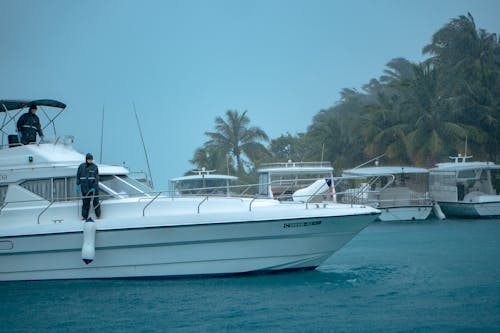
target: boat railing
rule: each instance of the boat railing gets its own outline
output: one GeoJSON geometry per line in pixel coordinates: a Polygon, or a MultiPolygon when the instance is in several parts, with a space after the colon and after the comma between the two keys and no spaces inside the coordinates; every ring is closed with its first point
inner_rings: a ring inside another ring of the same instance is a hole
{"type": "MultiPolygon", "coordinates": [[[[89,198],[93,198],[95,195],[80,196],[66,197],[54,198],[50,200],[44,199],[43,198],[39,199],[22,200],[8,201],[3,202],[0,206],[0,215],[6,207],[10,205],[17,204],[28,204],[30,205],[39,203],[42,207],[40,212],[37,217],[37,224],[40,224],[40,219],[54,204],[58,203],[62,204],[75,203],[73,202],[79,203],[82,199],[89,198]]],[[[101,205],[102,202],[108,199],[118,199],[117,195],[107,194],[99,194],[98,196],[100,200],[98,205],[94,209],[101,205]]],[[[153,201],[148,197],[144,196],[139,198],[139,202],[142,199],[149,199],[148,203],[144,209],[153,201]]],[[[166,191],[160,192],[155,192],[158,196],[166,191]]]]}
{"type": "MultiPolygon", "coordinates": [[[[255,203],[259,199],[268,199],[270,197],[258,194],[258,188],[263,184],[248,184],[246,185],[231,185],[230,187],[234,195],[230,196],[214,193],[209,194],[205,193],[196,193],[187,195],[190,197],[199,197],[200,199],[197,205],[196,212],[199,214],[203,205],[208,202],[210,197],[222,197],[238,199],[248,199],[248,208],[251,212],[255,203]]],[[[85,196],[77,195],[78,196],[59,198],[52,198],[51,200],[43,199],[5,201],[0,207],[0,214],[2,214],[7,207],[13,204],[20,204],[24,203],[41,210],[37,216],[37,223],[40,224],[43,216],[52,209],[60,206],[55,204],[63,204],[76,203],[78,207],[80,202],[83,198],[92,198],[93,194],[85,196]],[[33,203],[40,203],[40,205],[33,206],[33,203]]],[[[141,196],[128,196],[124,197],[119,194],[111,194],[103,193],[99,194],[99,205],[109,199],[117,199],[136,198],[138,202],[143,202],[145,203],[141,210],[142,216],[146,216],[147,210],[156,202],[161,198],[174,201],[182,197],[170,190],[164,191],[153,191],[145,193],[141,196]]],[[[326,196],[329,200],[333,200],[330,193],[325,195],[324,190],[318,189],[312,194],[307,195],[307,199],[304,200],[306,210],[309,204],[317,201],[319,197],[323,202],[326,196]]],[[[290,194],[287,201],[292,201],[292,195],[290,194]]],[[[206,189],[216,189],[215,188],[203,188],[206,189]]],[[[225,189],[229,186],[222,186],[225,189]]],[[[357,203],[354,200],[350,203],[357,203]]]]}
{"type": "Polygon", "coordinates": [[[432,204],[431,197],[426,194],[421,194],[417,195],[412,193],[408,198],[396,198],[396,197],[377,200],[371,201],[374,203],[378,203],[377,208],[391,207],[404,206],[421,206],[425,205],[428,206],[432,204]]]}
{"type": "MultiPolygon", "coordinates": [[[[379,180],[381,176],[375,176],[368,178],[368,183],[361,183],[361,186],[354,188],[348,188],[344,191],[336,191],[336,197],[339,198],[342,203],[351,204],[359,204],[364,205],[369,204],[369,199],[370,193],[376,193],[380,192],[371,190],[373,187],[379,180]]],[[[340,187],[346,183],[347,181],[360,180],[366,179],[366,177],[354,176],[350,176],[348,177],[343,177],[335,178],[336,187],[340,187]]],[[[384,186],[383,190],[393,183],[395,178],[393,174],[388,182],[388,184],[384,186]]]]}
{"type": "Polygon", "coordinates": [[[157,199],[162,193],[163,192],[158,192],[144,207],[142,211],[142,216],[145,216],[145,212],[147,208],[151,205],[151,203],[157,199]]]}
{"type": "Polygon", "coordinates": [[[287,162],[265,163],[264,163],[259,166],[259,170],[262,170],[278,168],[332,168],[331,163],[327,162],[295,162],[289,161],[287,162]]]}
{"type": "MultiPolygon", "coordinates": [[[[6,144],[2,142],[0,145],[0,149],[5,149],[23,146],[37,146],[43,144],[61,145],[66,146],[71,146],[74,142],[74,136],[70,135],[61,135],[63,136],[49,137],[44,137],[37,142],[33,142],[26,145],[20,142],[11,142],[6,144]]],[[[4,135],[7,133],[3,133],[4,135]]]]}
{"type": "Polygon", "coordinates": [[[51,201],[39,214],[37,218],[37,224],[40,224],[40,219],[43,214],[57,201],[51,201]]]}
{"type": "Polygon", "coordinates": [[[378,208],[401,206],[419,206],[432,204],[432,200],[428,192],[424,193],[410,191],[407,196],[392,195],[385,195],[383,192],[376,190],[359,191],[353,192],[349,190],[348,191],[336,193],[339,202],[350,204],[358,204],[369,205],[378,208]]]}

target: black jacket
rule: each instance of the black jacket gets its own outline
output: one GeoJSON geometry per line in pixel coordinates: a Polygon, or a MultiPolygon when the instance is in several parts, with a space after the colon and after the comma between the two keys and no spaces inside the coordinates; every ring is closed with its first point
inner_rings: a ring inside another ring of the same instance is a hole
{"type": "Polygon", "coordinates": [[[94,163],[90,163],[83,162],[78,168],[77,175],[76,184],[81,186],[81,190],[83,195],[87,195],[91,188],[94,188],[96,191],[96,195],[98,192],[99,176],[98,167],[94,163]]]}
{"type": "Polygon", "coordinates": [[[22,115],[19,119],[17,123],[17,129],[21,134],[21,141],[23,144],[27,144],[31,142],[36,142],[36,136],[37,132],[43,138],[43,133],[41,128],[40,121],[37,115],[32,113],[29,111],[22,115]]]}

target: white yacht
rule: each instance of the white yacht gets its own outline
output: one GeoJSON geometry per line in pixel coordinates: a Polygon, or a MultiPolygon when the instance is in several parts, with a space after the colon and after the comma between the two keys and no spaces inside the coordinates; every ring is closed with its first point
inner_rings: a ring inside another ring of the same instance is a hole
{"type": "Polygon", "coordinates": [[[315,268],[360,232],[380,214],[373,207],[327,203],[280,202],[269,198],[259,198],[200,196],[172,196],[167,192],[150,193],[150,188],[129,177],[127,168],[99,164],[100,180],[99,185],[102,214],[100,219],[81,221],[81,200],[75,190],[76,169],[85,157],[72,147],[72,137],[65,137],[50,142],[22,145],[17,142],[12,128],[22,109],[35,104],[46,114],[53,108],[58,113],[43,127],[54,126],[53,121],[66,106],[62,103],[51,100],[25,101],[0,101],[0,114],[4,115],[1,132],[11,138],[10,144],[0,148],[0,281],[25,280],[178,276],[232,274],[260,271],[307,269],[315,268]]]}
{"type": "Polygon", "coordinates": [[[273,198],[282,201],[312,202],[328,200],[333,201],[333,167],[328,162],[294,162],[290,160],[287,162],[267,163],[263,164],[258,168],[257,172],[259,176],[259,185],[258,194],[264,197],[273,198]]]}
{"type": "Polygon", "coordinates": [[[426,220],[430,214],[433,208],[433,204],[429,194],[428,183],[429,170],[423,168],[394,166],[375,166],[373,167],[363,167],[346,170],[343,171],[342,178],[336,181],[338,202],[351,202],[367,204],[377,208],[381,211],[380,221],[426,220]]]}
{"type": "Polygon", "coordinates": [[[461,155],[451,158],[454,162],[438,163],[435,168],[430,169],[430,191],[432,196],[439,204],[444,214],[452,216],[463,217],[496,217],[500,216],[500,165],[490,162],[478,162],[466,161],[473,156],[461,155]]]}

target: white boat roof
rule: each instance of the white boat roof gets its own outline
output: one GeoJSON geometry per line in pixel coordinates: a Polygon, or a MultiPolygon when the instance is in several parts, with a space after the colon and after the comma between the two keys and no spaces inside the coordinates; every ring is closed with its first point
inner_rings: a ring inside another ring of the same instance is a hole
{"type": "Polygon", "coordinates": [[[428,169],[415,167],[397,166],[379,166],[377,167],[367,167],[352,169],[344,170],[343,173],[344,176],[350,175],[351,176],[377,176],[382,175],[407,174],[425,174],[430,173],[428,169]]]}
{"type": "Polygon", "coordinates": [[[290,161],[283,163],[273,163],[265,164],[261,165],[257,171],[259,173],[282,174],[319,173],[332,173],[334,169],[329,163],[325,162],[294,162],[290,161]]]}
{"type": "Polygon", "coordinates": [[[238,180],[238,177],[234,176],[227,175],[211,174],[200,175],[196,174],[198,175],[193,175],[178,177],[170,179],[170,181],[175,182],[189,180],[213,179],[226,180],[238,180]]]}
{"type": "Polygon", "coordinates": [[[430,169],[430,171],[456,171],[476,169],[500,169],[500,165],[498,165],[492,162],[481,162],[454,162],[438,163],[435,168],[430,169]]]}

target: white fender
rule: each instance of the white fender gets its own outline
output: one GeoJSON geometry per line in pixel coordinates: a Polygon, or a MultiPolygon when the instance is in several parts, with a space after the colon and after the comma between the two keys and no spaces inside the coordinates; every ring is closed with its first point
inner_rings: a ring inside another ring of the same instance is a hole
{"type": "Polygon", "coordinates": [[[91,219],[84,222],[83,229],[83,233],[82,256],[82,260],[87,264],[91,263],[95,256],[95,243],[96,227],[96,223],[91,219]]]}
{"type": "Polygon", "coordinates": [[[438,203],[436,202],[433,206],[433,211],[435,215],[438,219],[443,220],[446,218],[445,214],[443,213],[438,203]]]}
{"type": "Polygon", "coordinates": [[[329,191],[331,187],[329,187],[326,179],[319,179],[315,181],[315,182],[308,186],[304,188],[298,190],[293,193],[292,197],[294,202],[305,202],[309,200],[313,195],[318,195],[329,191]]]}

